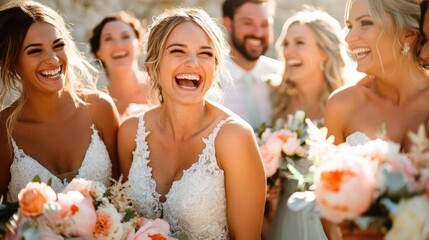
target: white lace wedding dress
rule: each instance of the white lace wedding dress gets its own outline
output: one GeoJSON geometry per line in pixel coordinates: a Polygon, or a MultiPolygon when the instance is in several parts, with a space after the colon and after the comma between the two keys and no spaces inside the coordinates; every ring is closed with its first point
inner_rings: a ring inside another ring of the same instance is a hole
{"type": "Polygon", "coordinates": [[[183,175],[181,179],[174,181],[169,191],[165,196],[166,202],[160,202],[160,194],[156,192],[156,183],[152,176],[152,169],[148,166],[150,153],[146,139],[150,132],[145,129],[144,113],[139,118],[136,140],[136,148],[133,154],[133,159],[128,178],[130,185],[130,194],[134,199],[134,203],[137,208],[144,216],[155,218],[161,217],[170,224],[170,229],[173,233],[180,232],[185,234],[191,239],[214,239],[218,240],[229,239],[229,233],[227,225],[225,189],[224,182],[224,172],[218,167],[215,155],[215,140],[218,132],[223,124],[231,119],[226,119],[219,122],[210,135],[202,140],[206,145],[199,157],[198,161],[194,163],[191,167],[183,171],[183,175]]]}
{"type": "MultiPolygon", "coordinates": [[[[60,179],[60,177],[54,175],[36,160],[27,154],[17,146],[16,142],[12,138],[12,142],[14,153],[14,158],[10,168],[11,178],[8,187],[8,201],[16,202],[18,194],[26,185],[29,182],[38,174],[43,182],[47,182],[50,178],[52,181],[51,186],[55,192],[59,192],[63,190],[68,183],[66,179],[60,179]]],[[[87,150],[84,158],[75,178],[83,178],[87,180],[99,181],[107,186],[109,185],[112,170],[112,166],[108,152],[104,143],[98,134],[98,130],[92,124],[91,129],[92,129],[91,142],[87,150]]]]}

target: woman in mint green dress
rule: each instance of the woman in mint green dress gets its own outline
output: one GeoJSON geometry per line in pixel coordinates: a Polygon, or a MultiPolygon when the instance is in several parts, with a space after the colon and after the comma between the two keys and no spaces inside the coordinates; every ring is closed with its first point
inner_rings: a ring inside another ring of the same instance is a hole
{"type": "MultiPolygon", "coordinates": [[[[303,110],[308,118],[320,121],[323,117],[326,100],[333,91],[343,85],[343,76],[345,69],[347,57],[345,53],[345,48],[340,35],[341,28],[339,22],[324,11],[312,9],[304,9],[286,20],[281,34],[276,43],[278,55],[285,63],[285,72],[281,84],[274,95],[273,122],[277,122],[278,118],[287,121],[287,116],[294,113],[298,110],[303,110]]],[[[322,227],[319,215],[315,208],[315,203],[311,201],[303,205],[308,199],[289,204],[293,210],[288,206],[288,200],[292,193],[297,192],[297,181],[285,178],[281,183],[280,197],[277,205],[277,209],[271,222],[268,236],[269,240],[285,239],[298,240],[307,240],[327,239],[322,227]]],[[[309,171],[304,167],[303,171],[309,171]]]]}

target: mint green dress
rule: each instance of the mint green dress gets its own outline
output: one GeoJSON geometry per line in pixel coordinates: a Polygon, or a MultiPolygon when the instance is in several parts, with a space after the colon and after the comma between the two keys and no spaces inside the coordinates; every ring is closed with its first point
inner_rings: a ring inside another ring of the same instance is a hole
{"type": "Polygon", "coordinates": [[[282,183],[281,195],[280,197],[277,211],[271,223],[268,236],[268,240],[328,240],[323,230],[319,214],[316,210],[316,204],[313,198],[314,194],[311,193],[307,194],[294,194],[301,197],[290,199],[288,208],[288,199],[296,190],[297,184],[297,180],[285,179],[282,183]]]}

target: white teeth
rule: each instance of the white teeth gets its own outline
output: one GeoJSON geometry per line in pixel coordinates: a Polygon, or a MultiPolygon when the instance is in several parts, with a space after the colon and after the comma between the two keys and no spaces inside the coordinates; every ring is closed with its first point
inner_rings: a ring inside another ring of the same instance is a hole
{"type": "Polygon", "coordinates": [[[298,65],[303,63],[301,62],[303,61],[296,59],[289,59],[287,60],[286,61],[287,65],[292,66],[298,65]]]}
{"type": "Polygon", "coordinates": [[[359,59],[365,57],[369,52],[370,54],[371,50],[370,48],[356,48],[351,51],[356,55],[356,57],[359,59]]]}
{"type": "Polygon", "coordinates": [[[200,80],[200,76],[196,74],[181,74],[176,76],[177,79],[186,80],[193,80],[198,81],[200,80]]]}
{"type": "Polygon", "coordinates": [[[116,51],[118,52],[115,52],[111,55],[115,58],[120,57],[123,57],[127,55],[127,52],[125,51],[116,51]]]}
{"type": "Polygon", "coordinates": [[[58,76],[61,74],[61,67],[59,67],[53,70],[45,70],[40,72],[43,76],[51,78],[58,76]]]}
{"type": "Polygon", "coordinates": [[[258,46],[262,45],[262,41],[257,39],[248,39],[247,41],[250,45],[254,46],[258,46]]]}

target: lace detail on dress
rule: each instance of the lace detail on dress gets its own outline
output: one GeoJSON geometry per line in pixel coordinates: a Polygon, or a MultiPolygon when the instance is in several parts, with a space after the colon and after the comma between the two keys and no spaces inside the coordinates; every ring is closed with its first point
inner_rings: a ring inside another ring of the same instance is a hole
{"type": "Polygon", "coordinates": [[[352,146],[354,146],[366,143],[366,142],[370,141],[370,139],[365,133],[357,131],[358,132],[354,132],[346,137],[346,143],[347,143],[352,146]]]}
{"type": "Polygon", "coordinates": [[[214,239],[218,240],[229,239],[229,233],[227,225],[225,189],[224,182],[224,172],[218,167],[215,155],[215,139],[219,130],[224,123],[230,120],[230,118],[220,121],[208,137],[201,140],[207,145],[199,156],[198,161],[191,165],[191,167],[185,170],[181,179],[174,181],[169,191],[165,196],[167,200],[163,203],[159,202],[160,195],[156,191],[156,183],[153,179],[151,173],[152,169],[147,165],[149,154],[147,142],[145,140],[149,132],[146,132],[144,125],[144,113],[139,119],[136,141],[137,146],[135,151],[132,165],[130,170],[129,179],[131,187],[131,194],[134,198],[137,209],[141,210],[144,215],[159,217],[163,215],[164,218],[170,225],[172,232],[184,232],[191,239],[214,239]]]}
{"type": "Polygon", "coordinates": [[[148,146],[146,139],[150,132],[146,130],[144,120],[144,114],[139,116],[137,132],[135,140],[136,142],[136,148],[133,154],[133,160],[130,169],[128,179],[131,187],[130,190],[130,195],[135,198],[134,205],[145,216],[151,218],[159,218],[162,214],[162,207],[159,201],[160,195],[156,191],[156,184],[152,177],[152,168],[148,166],[149,161],[148,159],[149,155],[148,146]]]}
{"type": "MultiPolygon", "coordinates": [[[[31,181],[36,175],[40,176],[42,181],[45,182],[52,178],[52,187],[54,191],[59,192],[63,190],[68,183],[66,179],[61,180],[61,179],[54,175],[36,160],[30,156],[26,155],[24,151],[17,146],[16,142],[12,138],[12,142],[14,153],[14,158],[10,168],[11,176],[8,188],[8,200],[16,203],[19,191],[25,187],[27,183],[31,181]]],[[[111,176],[112,166],[106,146],[98,134],[98,130],[92,124],[91,128],[93,132],[91,136],[91,141],[81,165],[75,178],[83,178],[89,180],[98,181],[108,186],[111,176]]]]}

